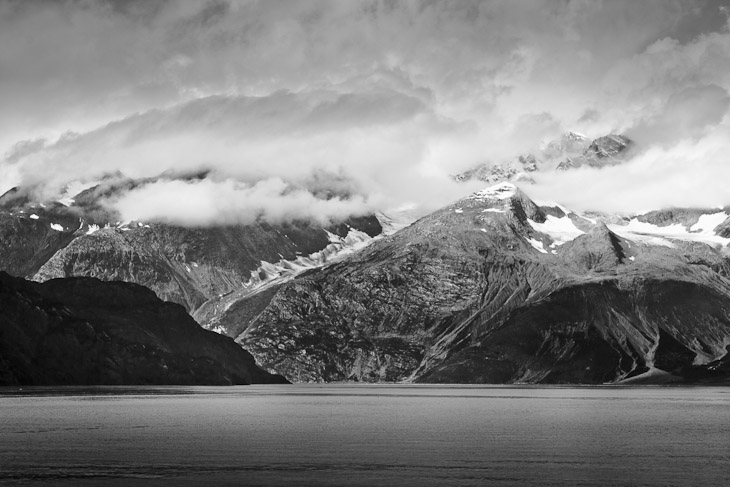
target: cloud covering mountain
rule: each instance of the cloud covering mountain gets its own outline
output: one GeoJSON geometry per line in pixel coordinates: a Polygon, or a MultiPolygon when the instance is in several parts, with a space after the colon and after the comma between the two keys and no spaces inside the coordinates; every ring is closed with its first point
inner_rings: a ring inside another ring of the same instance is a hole
{"type": "Polygon", "coordinates": [[[730,191],[719,182],[730,177],[725,159],[730,143],[730,37],[726,1],[564,1],[412,2],[358,1],[259,2],[69,1],[56,2],[0,1],[0,154],[0,193],[19,183],[36,185],[39,194],[56,194],[71,180],[90,179],[118,170],[131,177],[149,177],[168,171],[208,170],[206,179],[186,182],[161,181],[109,202],[130,218],[154,218],[196,225],[247,218],[312,218],[322,220],[415,202],[426,212],[470,191],[447,177],[480,162],[522,155],[570,129],[595,137],[613,132],[628,134],[643,150],[632,162],[616,167],[536,175],[535,196],[555,199],[580,209],[635,211],[670,205],[729,205],[730,191]]]}

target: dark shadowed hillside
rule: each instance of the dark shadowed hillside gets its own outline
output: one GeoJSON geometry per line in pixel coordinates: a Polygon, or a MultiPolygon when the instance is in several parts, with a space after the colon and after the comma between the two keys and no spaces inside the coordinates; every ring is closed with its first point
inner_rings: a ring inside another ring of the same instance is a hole
{"type": "Polygon", "coordinates": [[[187,314],[182,306],[162,301],[150,290],[138,285],[119,282],[103,282],[93,278],[56,279],[43,283],[31,282],[0,272],[0,385],[197,384],[215,385],[284,382],[282,377],[269,374],[257,367],[252,356],[229,338],[204,330],[187,314]]]}

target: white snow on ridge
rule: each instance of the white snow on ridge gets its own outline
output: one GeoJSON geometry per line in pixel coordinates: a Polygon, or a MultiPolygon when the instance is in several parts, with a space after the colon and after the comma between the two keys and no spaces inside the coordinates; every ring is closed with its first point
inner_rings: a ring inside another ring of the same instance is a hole
{"type": "Polygon", "coordinates": [[[35,214],[32,214],[28,217],[35,220],[39,219],[39,216],[35,214]]]}
{"type": "Polygon", "coordinates": [[[538,223],[528,218],[528,222],[533,229],[541,233],[548,235],[553,241],[552,246],[562,245],[585,233],[577,228],[571,219],[567,216],[560,218],[548,215],[544,223],[538,223]]]}
{"type": "MultiPolygon", "coordinates": [[[[607,226],[611,231],[624,238],[645,244],[669,247],[675,247],[671,240],[677,240],[699,242],[712,246],[726,246],[730,243],[730,239],[719,236],[714,233],[715,228],[730,217],[726,212],[719,212],[700,216],[698,222],[689,228],[679,223],[666,226],[659,226],[633,218],[626,225],[608,224],[607,226]]],[[[560,218],[548,215],[544,223],[539,223],[528,219],[529,223],[534,230],[547,235],[553,240],[551,248],[573,240],[585,232],[576,227],[572,220],[567,216],[560,218]]],[[[560,207],[566,214],[571,211],[560,207]]],[[[582,216],[593,223],[597,222],[582,216]]],[[[553,204],[549,206],[558,206],[553,204]]]]}
{"type": "Polygon", "coordinates": [[[544,248],[543,243],[540,241],[530,238],[525,238],[525,240],[529,243],[537,250],[542,253],[548,253],[544,248]]]}
{"type": "Polygon", "coordinates": [[[51,229],[58,231],[64,231],[64,227],[62,225],[55,223],[51,223],[50,225],[51,229]]]}
{"type": "Polygon", "coordinates": [[[373,238],[364,232],[351,228],[344,238],[325,230],[331,243],[322,250],[306,256],[300,256],[293,260],[281,260],[275,263],[261,261],[259,268],[251,272],[251,277],[248,282],[244,283],[244,287],[251,290],[265,286],[273,282],[284,282],[307,270],[319,267],[339,260],[365,247],[380,236],[373,238]],[[262,273],[265,277],[261,278],[262,273]]]}
{"type": "Polygon", "coordinates": [[[490,212],[497,213],[505,213],[505,209],[488,208],[483,210],[482,209],[482,213],[490,212]]]}
{"type": "Polygon", "coordinates": [[[635,218],[629,221],[627,225],[607,225],[612,232],[630,240],[638,241],[652,245],[660,245],[674,247],[670,240],[677,240],[699,242],[712,246],[726,246],[730,243],[730,239],[719,236],[714,233],[714,228],[728,217],[723,212],[709,215],[702,215],[697,224],[693,225],[688,232],[686,227],[679,223],[661,227],[646,222],[642,222],[635,218]]]}
{"type": "Polygon", "coordinates": [[[100,229],[99,225],[94,224],[90,224],[92,225],[89,225],[86,235],[90,235],[94,233],[100,229]]]}
{"type": "Polygon", "coordinates": [[[481,200],[498,199],[502,200],[507,199],[515,195],[517,188],[514,184],[503,182],[474,193],[469,197],[472,199],[481,200]]]}

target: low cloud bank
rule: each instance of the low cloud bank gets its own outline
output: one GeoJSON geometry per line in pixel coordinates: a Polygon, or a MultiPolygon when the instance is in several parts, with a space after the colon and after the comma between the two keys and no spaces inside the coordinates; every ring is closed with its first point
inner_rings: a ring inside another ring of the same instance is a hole
{"type": "Polygon", "coordinates": [[[726,117],[723,122],[708,134],[699,139],[685,138],[665,147],[655,146],[645,151],[623,165],[599,169],[583,168],[563,173],[544,174],[537,178],[537,183],[534,187],[526,188],[529,193],[540,199],[556,201],[576,210],[594,210],[607,212],[640,213],[656,209],[675,207],[690,207],[715,208],[730,205],[730,188],[726,183],[730,178],[730,165],[728,161],[728,142],[730,138],[730,120],[726,117]]]}
{"type": "Polygon", "coordinates": [[[323,225],[342,220],[352,215],[361,215],[374,210],[377,206],[362,196],[319,198],[306,190],[293,188],[280,179],[268,179],[249,185],[231,180],[215,181],[205,179],[189,181],[177,180],[162,180],[135,188],[105,203],[119,212],[123,220],[150,221],[159,221],[186,226],[196,226],[238,224],[249,224],[263,220],[270,223],[298,220],[313,221],[323,225]]]}
{"type": "Polygon", "coordinates": [[[719,182],[729,177],[724,155],[730,153],[728,114],[730,107],[730,34],[723,0],[553,2],[476,1],[394,2],[377,1],[245,2],[110,2],[0,2],[0,96],[7,101],[0,115],[0,193],[17,184],[32,186],[40,197],[55,197],[71,182],[119,171],[132,178],[153,177],[166,172],[209,171],[211,177],[195,182],[164,181],[138,188],[110,203],[130,219],[156,219],[198,225],[262,218],[276,220],[306,216],[317,221],[415,203],[423,214],[479,188],[455,184],[449,177],[485,161],[497,162],[531,152],[570,129],[594,138],[611,133],[627,133],[643,152],[621,167],[539,175],[529,193],[584,209],[631,212],[663,206],[730,204],[730,191],[719,182]]]}

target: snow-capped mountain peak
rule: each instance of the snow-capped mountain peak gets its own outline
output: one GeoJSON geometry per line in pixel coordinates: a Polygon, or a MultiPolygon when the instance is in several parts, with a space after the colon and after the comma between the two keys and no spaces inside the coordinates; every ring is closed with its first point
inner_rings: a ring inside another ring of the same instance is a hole
{"type": "Polygon", "coordinates": [[[470,197],[471,199],[480,200],[504,200],[516,196],[517,188],[514,184],[507,182],[501,182],[474,193],[470,197]]]}

